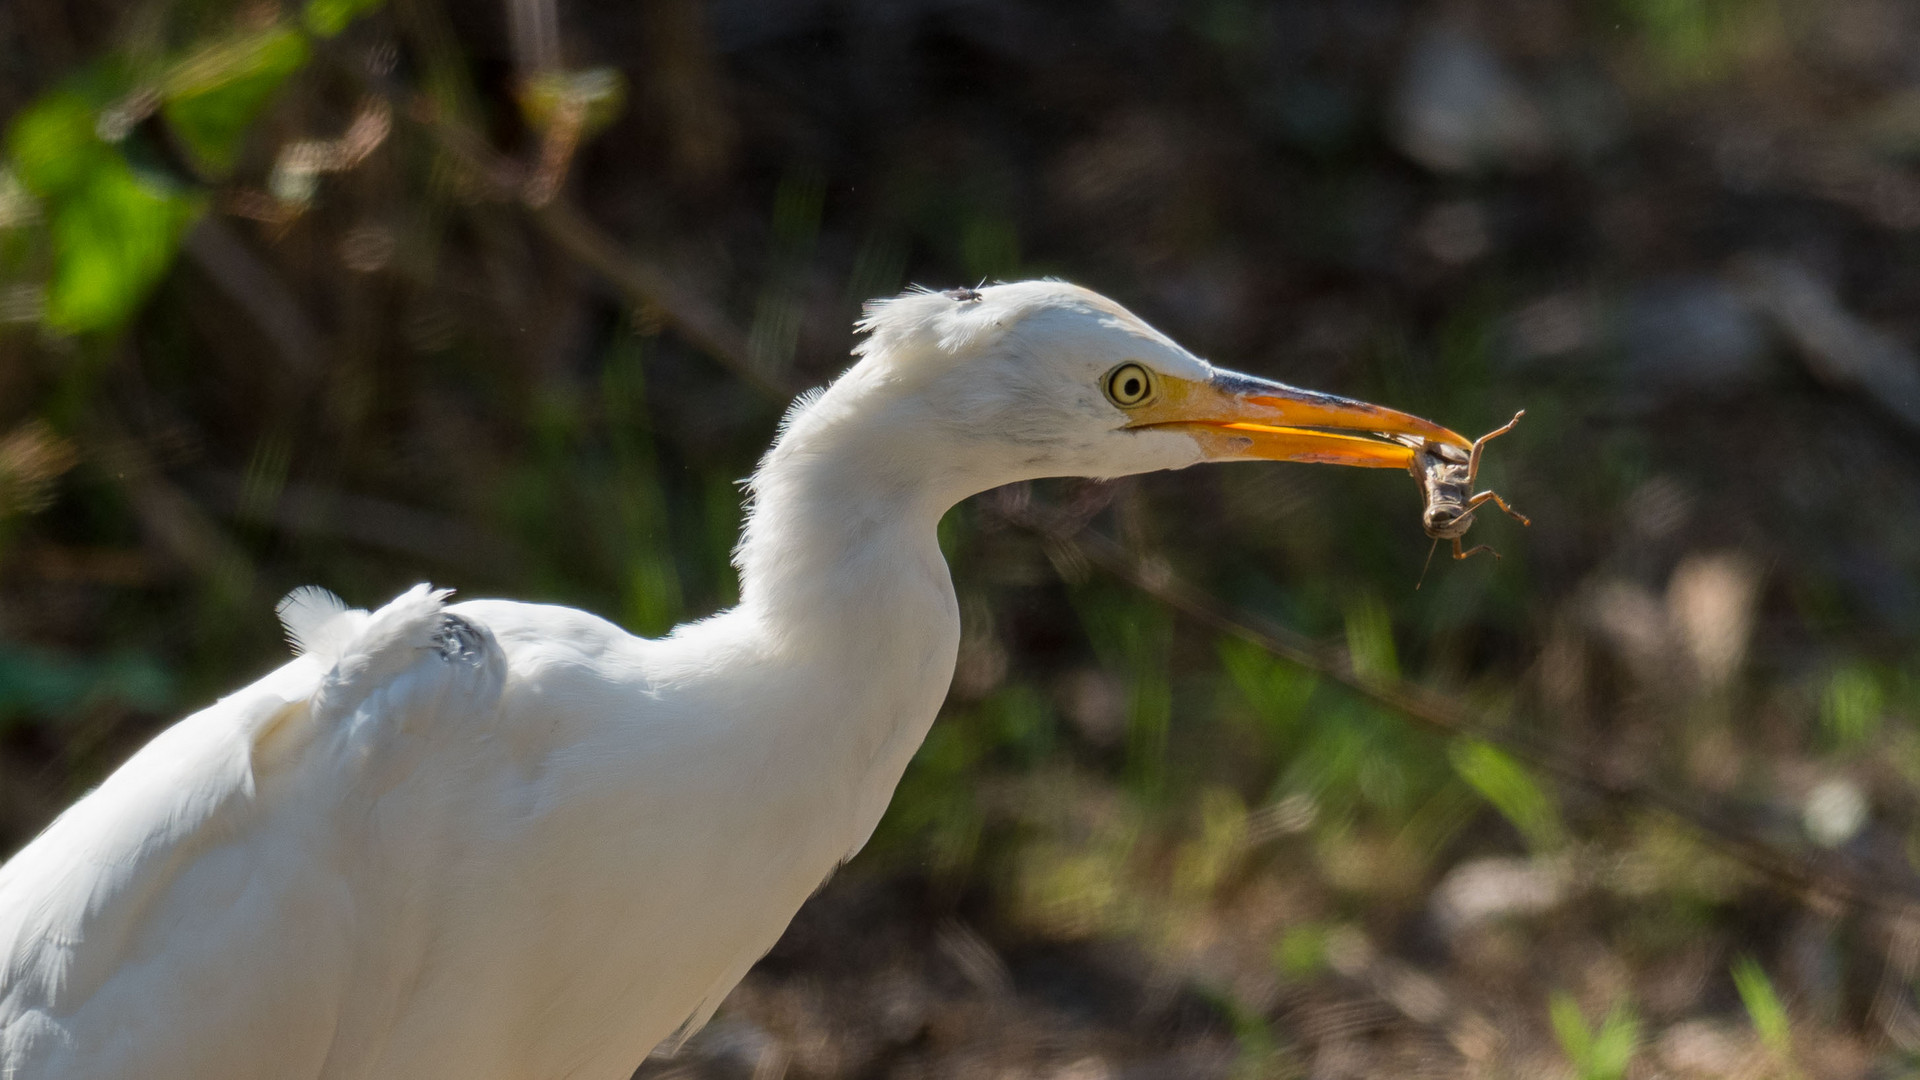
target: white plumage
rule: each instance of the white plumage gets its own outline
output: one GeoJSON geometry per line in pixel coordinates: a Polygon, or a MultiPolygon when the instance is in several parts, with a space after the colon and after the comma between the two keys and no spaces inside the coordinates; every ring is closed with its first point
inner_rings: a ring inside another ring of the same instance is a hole
{"type": "Polygon", "coordinates": [[[422,584],[372,613],[350,610],[323,589],[296,590],[279,608],[297,658],[159,735],[0,870],[0,1078],[226,1078],[625,1078],[653,1048],[697,1029],[826,877],[866,841],[941,703],[953,670],[960,618],[934,529],[954,502],[997,484],[1049,475],[1111,476],[1221,459],[1276,458],[1404,467],[1408,447],[1322,428],[1459,440],[1415,417],[1214,370],[1109,301],[1066,284],[1033,282],[946,294],[914,293],[870,308],[861,360],[825,392],[797,403],[752,482],[754,502],[737,556],[741,605],[649,641],[576,609],[498,601],[448,602],[422,584]]]}

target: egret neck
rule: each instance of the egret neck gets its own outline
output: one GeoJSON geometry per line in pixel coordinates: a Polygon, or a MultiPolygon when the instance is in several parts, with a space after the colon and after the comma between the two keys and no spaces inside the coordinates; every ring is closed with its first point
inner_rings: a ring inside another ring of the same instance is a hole
{"type": "Polygon", "coordinates": [[[793,710],[777,720],[845,801],[848,856],[865,842],[944,700],[954,669],[960,632],[957,600],[936,536],[941,516],[974,488],[904,403],[888,403],[884,380],[843,379],[823,394],[797,404],[750,484],[752,503],[735,560],[740,576],[741,604],[724,618],[747,620],[756,627],[783,682],[811,700],[793,700],[793,710]]]}

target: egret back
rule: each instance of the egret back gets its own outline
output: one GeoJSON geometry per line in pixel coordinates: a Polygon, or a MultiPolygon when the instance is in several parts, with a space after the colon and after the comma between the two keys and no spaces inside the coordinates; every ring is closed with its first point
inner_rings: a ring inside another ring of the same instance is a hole
{"type": "Polygon", "coordinates": [[[492,708],[503,679],[499,651],[484,630],[444,613],[443,596],[422,586],[374,614],[358,613],[357,634],[299,658],[162,733],[0,869],[0,1076],[196,1078],[322,1075],[355,963],[355,903],[367,813],[443,723],[492,708]]]}

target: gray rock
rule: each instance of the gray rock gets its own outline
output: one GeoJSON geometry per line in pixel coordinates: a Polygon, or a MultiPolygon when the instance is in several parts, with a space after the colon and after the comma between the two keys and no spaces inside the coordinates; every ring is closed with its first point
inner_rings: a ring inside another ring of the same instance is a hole
{"type": "Polygon", "coordinates": [[[1521,306],[1502,321],[1500,357],[1517,368],[1542,364],[1570,354],[1588,352],[1600,344],[1603,319],[1600,302],[1586,290],[1572,289],[1542,296],[1521,306]]]}
{"type": "Polygon", "coordinates": [[[1392,106],[1392,135],[1399,146],[1410,158],[1439,173],[1466,173],[1492,167],[1523,167],[1544,157],[1550,145],[1549,124],[1540,105],[1487,44],[1462,27],[1441,23],[1420,34],[1409,51],[1392,106]]]}
{"type": "Polygon", "coordinates": [[[1646,407],[1679,397],[1724,394],[1761,383],[1775,372],[1777,342],[1767,319],[1745,292],[1717,277],[1687,274],[1636,283],[1617,299],[1607,300],[1589,290],[1577,289],[1546,295],[1521,306],[1504,320],[1501,337],[1503,360],[1517,368],[1578,368],[1617,388],[1622,402],[1646,407]]]}
{"type": "Polygon", "coordinates": [[[1450,937],[1497,919],[1544,914],[1556,908],[1572,896],[1573,885],[1567,864],[1563,860],[1513,857],[1485,857],[1462,862],[1450,871],[1432,893],[1432,913],[1443,934],[1450,937]]]}
{"type": "Polygon", "coordinates": [[[1908,428],[1920,430],[1920,359],[1912,348],[1845,309],[1833,288],[1795,261],[1767,256],[1747,256],[1737,261],[1735,271],[1753,305],[1766,313],[1790,342],[1810,373],[1825,384],[1863,394],[1908,428]]]}
{"type": "Polygon", "coordinates": [[[1722,392],[1757,384],[1769,374],[1772,343],[1766,324],[1739,291],[1716,277],[1692,276],[1656,280],[1638,286],[1627,295],[1618,315],[1618,339],[1624,373],[1632,391],[1666,396],[1675,390],[1722,392]]]}

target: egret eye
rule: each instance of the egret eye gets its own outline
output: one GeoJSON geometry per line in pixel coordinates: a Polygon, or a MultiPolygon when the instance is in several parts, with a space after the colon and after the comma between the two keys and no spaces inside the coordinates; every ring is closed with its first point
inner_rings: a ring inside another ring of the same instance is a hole
{"type": "Polygon", "coordinates": [[[1147,401],[1153,394],[1152,375],[1139,363],[1127,363],[1118,367],[1108,375],[1105,385],[1106,394],[1113,403],[1124,408],[1137,406],[1147,401]]]}

